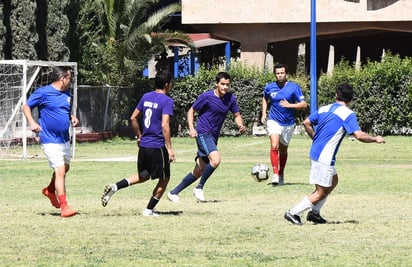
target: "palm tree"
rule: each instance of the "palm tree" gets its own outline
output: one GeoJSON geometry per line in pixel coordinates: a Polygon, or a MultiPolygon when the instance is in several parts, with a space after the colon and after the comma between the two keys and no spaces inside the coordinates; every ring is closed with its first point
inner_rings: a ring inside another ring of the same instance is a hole
{"type": "Polygon", "coordinates": [[[177,3],[173,3],[163,7],[159,5],[160,0],[100,0],[105,12],[105,33],[107,36],[107,42],[109,46],[114,46],[116,51],[119,67],[124,75],[127,71],[130,75],[135,75],[136,71],[143,69],[148,60],[154,55],[164,53],[167,46],[176,43],[192,47],[192,42],[189,36],[183,33],[173,32],[163,29],[164,24],[167,22],[171,15],[181,11],[181,5],[177,3]]]}

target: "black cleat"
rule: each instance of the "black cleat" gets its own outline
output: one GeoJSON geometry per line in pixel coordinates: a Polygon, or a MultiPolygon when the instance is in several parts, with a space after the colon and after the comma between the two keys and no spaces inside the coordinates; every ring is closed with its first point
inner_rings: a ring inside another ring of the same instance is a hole
{"type": "Polygon", "coordinates": [[[320,216],[320,214],[316,214],[311,211],[309,213],[308,211],[307,217],[307,221],[310,221],[316,224],[324,224],[328,222],[325,219],[320,216]]]}
{"type": "Polygon", "coordinates": [[[302,225],[301,219],[299,215],[293,215],[288,211],[287,211],[284,216],[284,218],[293,224],[298,225],[302,225]]]}

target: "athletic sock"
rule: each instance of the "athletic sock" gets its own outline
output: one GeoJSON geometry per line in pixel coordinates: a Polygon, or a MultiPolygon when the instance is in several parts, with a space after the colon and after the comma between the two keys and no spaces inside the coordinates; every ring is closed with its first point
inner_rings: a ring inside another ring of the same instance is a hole
{"type": "Polygon", "coordinates": [[[212,167],[209,162],[209,164],[207,164],[203,172],[199,183],[196,187],[198,189],[203,189],[204,186],[206,182],[213,173],[214,172],[216,168],[212,167]]]}
{"type": "Polygon", "coordinates": [[[169,193],[177,195],[182,191],[187,187],[196,181],[197,179],[192,173],[188,173],[178,185],[169,193]]]}
{"type": "Polygon", "coordinates": [[[276,149],[271,149],[270,152],[270,158],[274,174],[279,174],[279,151],[276,149]]]}
{"type": "Polygon", "coordinates": [[[284,171],[286,164],[288,156],[288,154],[286,153],[284,154],[279,154],[279,175],[283,175],[284,173],[284,171]]]}
{"type": "Polygon", "coordinates": [[[67,203],[66,194],[62,194],[64,195],[59,195],[58,197],[60,205],[61,210],[63,210],[67,205],[67,203]]]}
{"type": "Polygon", "coordinates": [[[299,215],[299,216],[305,211],[313,207],[313,205],[310,201],[306,195],[301,201],[301,202],[296,205],[296,206],[289,210],[292,215],[299,215]]]}
{"type": "Polygon", "coordinates": [[[147,209],[153,210],[155,206],[156,206],[159,201],[159,199],[158,199],[153,196],[152,196],[149,201],[148,206],[147,204],[147,209]]]}
{"type": "Polygon", "coordinates": [[[48,186],[47,187],[47,191],[51,193],[54,193],[55,191],[55,179],[51,179],[51,180],[48,186]]]}
{"type": "Polygon", "coordinates": [[[116,188],[115,192],[116,191],[129,186],[130,184],[129,180],[126,178],[116,183],[116,188]]]}
{"type": "Polygon", "coordinates": [[[316,204],[313,206],[312,211],[315,214],[319,214],[321,209],[325,203],[327,199],[327,197],[325,197],[316,204]]]}

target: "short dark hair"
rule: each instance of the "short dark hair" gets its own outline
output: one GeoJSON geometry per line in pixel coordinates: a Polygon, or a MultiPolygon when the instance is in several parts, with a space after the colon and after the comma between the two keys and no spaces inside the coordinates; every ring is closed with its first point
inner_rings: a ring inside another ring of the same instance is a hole
{"type": "Polygon", "coordinates": [[[72,71],[72,68],[68,66],[57,66],[53,68],[53,71],[51,77],[52,82],[58,81],[61,77],[63,77],[67,76],[67,72],[70,71],[72,71]]]}
{"type": "Polygon", "coordinates": [[[275,73],[275,70],[281,68],[285,68],[285,73],[288,73],[288,66],[285,64],[279,63],[275,65],[273,70],[274,70],[275,73]]]}
{"type": "Polygon", "coordinates": [[[155,85],[156,89],[163,89],[165,85],[166,84],[171,82],[172,78],[172,77],[171,73],[167,70],[162,70],[158,72],[157,71],[155,78],[155,85]]]}
{"type": "Polygon", "coordinates": [[[346,103],[348,103],[352,101],[354,93],[351,85],[347,83],[342,83],[337,86],[336,93],[336,99],[339,101],[343,101],[346,103]]]}
{"type": "Polygon", "coordinates": [[[228,73],[224,72],[219,72],[216,76],[216,83],[219,83],[222,78],[225,79],[230,79],[230,75],[228,73]]]}

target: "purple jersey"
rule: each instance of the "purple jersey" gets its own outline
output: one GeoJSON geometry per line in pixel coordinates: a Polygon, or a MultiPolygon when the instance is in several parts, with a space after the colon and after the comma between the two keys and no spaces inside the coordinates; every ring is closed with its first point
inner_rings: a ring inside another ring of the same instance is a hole
{"type": "Polygon", "coordinates": [[[61,91],[50,85],[38,88],[28,99],[26,104],[32,109],[36,107],[38,108],[39,116],[39,124],[42,130],[40,131],[39,136],[42,144],[54,143],[55,144],[62,144],[68,142],[70,139],[69,132],[71,108],[71,96],[69,91],[61,91]]]}
{"type": "Polygon", "coordinates": [[[273,120],[277,122],[282,126],[289,126],[295,123],[295,108],[285,108],[280,105],[280,101],[286,99],[290,103],[295,103],[299,102],[304,101],[304,97],[299,85],[293,82],[289,81],[280,89],[276,82],[270,83],[266,85],[264,92],[264,97],[269,100],[270,104],[269,116],[268,120],[273,120]]]}
{"type": "Polygon", "coordinates": [[[172,116],[173,116],[173,112],[174,102],[170,97],[164,94],[153,91],[145,94],[143,96],[136,107],[143,114],[142,119],[142,135],[140,143],[140,147],[151,148],[161,148],[165,146],[165,142],[162,130],[162,115],[166,114],[172,116]]]}
{"type": "Polygon", "coordinates": [[[196,130],[199,134],[203,134],[207,133],[212,135],[217,142],[220,132],[220,131],[228,112],[231,111],[233,114],[239,112],[239,108],[235,96],[231,93],[227,93],[222,97],[215,95],[214,90],[210,90],[201,94],[192,105],[193,109],[198,112],[198,119],[197,123],[196,130]]]}

